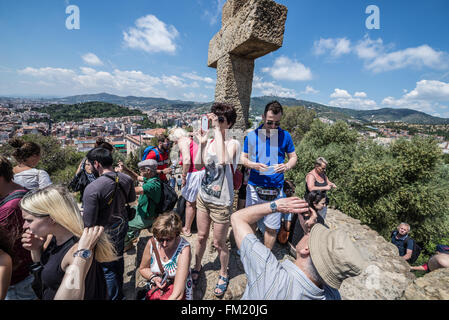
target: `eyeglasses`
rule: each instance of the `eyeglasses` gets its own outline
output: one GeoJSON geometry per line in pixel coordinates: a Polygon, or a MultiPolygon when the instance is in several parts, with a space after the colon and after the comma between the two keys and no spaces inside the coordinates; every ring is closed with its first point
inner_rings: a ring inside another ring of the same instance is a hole
{"type": "Polygon", "coordinates": [[[280,122],[267,121],[266,123],[269,127],[270,126],[274,124],[277,128],[278,127],[280,126],[280,122]]]}
{"type": "Polygon", "coordinates": [[[218,119],[219,122],[222,123],[226,120],[225,119],[223,116],[219,116],[218,119]]]}

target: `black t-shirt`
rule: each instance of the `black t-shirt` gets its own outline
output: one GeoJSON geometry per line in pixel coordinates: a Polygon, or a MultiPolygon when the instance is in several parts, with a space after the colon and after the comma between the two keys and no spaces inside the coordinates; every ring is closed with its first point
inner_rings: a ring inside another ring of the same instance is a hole
{"type": "MultiPolygon", "coordinates": [[[[64,243],[58,246],[55,239],[54,236],[48,247],[42,254],[41,259],[41,263],[43,267],[41,274],[42,288],[43,289],[42,300],[53,300],[61,284],[65,274],[61,267],[61,263],[64,257],[67,253],[78,241],[77,237],[73,237],[64,243]]],[[[94,258],[85,280],[85,287],[84,300],[107,300],[107,290],[105,277],[100,264],[94,258]]]]}

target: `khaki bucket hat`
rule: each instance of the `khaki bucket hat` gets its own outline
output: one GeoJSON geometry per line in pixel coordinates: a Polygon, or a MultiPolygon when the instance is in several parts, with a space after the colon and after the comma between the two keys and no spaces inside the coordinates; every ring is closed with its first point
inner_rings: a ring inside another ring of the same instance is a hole
{"type": "Polygon", "coordinates": [[[330,230],[320,224],[316,224],[311,230],[308,243],[311,258],[313,263],[319,274],[326,284],[338,290],[341,284],[346,278],[356,276],[362,273],[367,263],[362,257],[359,251],[355,246],[352,240],[341,230],[330,230]]]}

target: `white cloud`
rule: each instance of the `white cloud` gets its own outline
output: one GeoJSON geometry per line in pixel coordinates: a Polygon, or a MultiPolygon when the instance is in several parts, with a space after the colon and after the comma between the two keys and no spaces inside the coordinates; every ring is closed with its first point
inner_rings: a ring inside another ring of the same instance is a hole
{"type": "Polygon", "coordinates": [[[415,48],[409,48],[402,50],[384,54],[378,56],[372,61],[367,63],[366,68],[376,73],[406,68],[406,67],[417,68],[421,68],[426,67],[434,69],[444,69],[448,67],[448,54],[441,51],[437,51],[427,45],[423,45],[415,48]]]}
{"type": "Polygon", "coordinates": [[[99,66],[103,65],[103,63],[95,54],[91,53],[88,53],[84,55],[83,54],[82,58],[85,63],[92,66],[99,66]]]}
{"type": "Polygon", "coordinates": [[[157,77],[138,70],[121,70],[117,68],[111,71],[98,70],[90,67],[81,67],[78,69],[68,69],[47,67],[41,68],[36,68],[28,67],[16,72],[25,80],[22,84],[32,88],[40,94],[45,93],[65,95],[105,92],[120,95],[128,95],[161,97],[169,99],[183,99],[187,97],[191,99],[195,98],[199,101],[205,101],[214,98],[209,98],[208,94],[213,91],[214,87],[210,85],[207,77],[203,78],[198,76],[194,73],[180,76],[174,75],[164,75],[157,77]],[[211,88],[201,88],[200,81],[211,88]],[[202,79],[198,81],[193,81],[188,78],[200,78],[202,79]]]}
{"type": "Polygon", "coordinates": [[[203,77],[199,76],[194,72],[192,73],[183,73],[182,76],[188,79],[194,80],[197,81],[201,81],[207,83],[212,84],[215,82],[212,78],[208,77],[203,77]]]}
{"type": "Polygon", "coordinates": [[[288,57],[282,56],[275,60],[273,67],[262,68],[262,71],[270,74],[274,79],[278,80],[301,81],[306,81],[312,79],[312,74],[311,70],[299,62],[290,60],[288,57]]]}
{"type": "Polygon", "coordinates": [[[417,81],[417,85],[415,89],[403,96],[408,99],[412,99],[442,101],[449,101],[449,83],[439,81],[431,80],[422,80],[418,82],[417,81]]]}
{"type": "Polygon", "coordinates": [[[377,103],[374,100],[368,99],[366,93],[362,92],[356,92],[353,96],[346,90],[336,88],[330,97],[334,99],[329,102],[329,105],[331,105],[343,108],[348,108],[362,110],[367,110],[378,109],[377,103]]]}
{"type": "Polygon", "coordinates": [[[177,76],[165,76],[165,74],[162,78],[162,82],[167,85],[170,86],[181,88],[185,88],[189,86],[183,82],[185,81],[181,78],[177,76]]]}
{"type": "Polygon", "coordinates": [[[367,94],[364,92],[355,92],[354,97],[365,98],[367,98],[367,94]]]}
{"type": "Polygon", "coordinates": [[[345,38],[334,38],[322,39],[314,42],[314,51],[316,55],[320,55],[329,54],[332,58],[337,58],[345,54],[353,53],[359,58],[364,61],[365,68],[375,73],[385,72],[395,70],[407,68],[414,68],[416,69],[427,68],[443,70],[449,68],[449,54],[445,52],[436,50],[425,44],[417,47],[405,48],[407,49],[393,51],[393,44],[385,45],[382,39],[373,40],[366,34],[362,40],[358,41],[356,45],[351,45],[351,41],[345,38]]]}
{"type": "Polygon", "coordinates": [[[417,83],[415,89],[405,94],[399,99],[390,96],[383,99],[382,104],[389,107],[406,108],[412,109],[432,114],[436,112],[439,112],[447,117],[449,113],[445,112],[441,112],[446,108],[441,103],[449,102],[449,83],[433,80],[422,80],[417,83]]]}
{"type": "Polygon", "coordinates": [[[40,78],[46,79],[46,82],[52,81],[57,82],[64,82],[68,81],[77,75],[73,70],[61,68],[51,68],[53,67],[37,68],[28,67],[17,72],[20,74],[40,78]]]}
{"type": "Polygon", "coordinates": [[[332,94],[329,96],[332,98],[351,98],[351,96],[348,92],[348,91],[336,88],[332,94]]]}
{"type": "Polygon", "coordinates": [[[183,98],[190,100],[200,101],[204,101],[213,100],[213,97],[210,97],[204,94],[197,94],[193,92],[183,93],[183,98]]]}
{"type": "Polygon", "coordinates": [[[320,38],[320,40],[314,42],[314,51],[316,55],[320,55],[324,54],[328,51],[334,57],[338,57],[344,54],[347,54],[351,52],[351,41],[345,38],[340,38],[334,39],[330,38],[326,39],[320,38]]]}
{"type": "Polygon", "coordinates": [[[253,89],[258,90],[262,95],[269,96],[276,96],[288,98],[297,98],[298,96],[297,92],[293,89],[285,88],[273,82],[271,82],[263,81],[261,77],[254,76],[254,78],[253,89]]]}
{"type": "Polygon", "coordinates": [[[135,23],[136,27],[130,28],[127,32],[123,32],[124,41],[126,46],[135,49],[143,50],[150,53],[157,52],[163,52],[174,53],[176,50],[176,45],[173,41],[180,35],[174,26],[168,26],[153,15],[148,15],[138,19],[135,23]]]}
{"type": "Polygon", "coordinates": [[[358,57],[362,59],[374,59],[378,57],[382,54],[383,54],[385,50],[382,39],[372,40],[366,35],[365,35],[363,39],[359,41],[357,45],[353,48],[358,57]]]}
{"type": "Polygon", "coordinates": [[[310,86],[306,86],[306,89],[300,93],[303,94],[316,94],[320,92],[319,90],[315,90],[314,88],[310,86]]]}

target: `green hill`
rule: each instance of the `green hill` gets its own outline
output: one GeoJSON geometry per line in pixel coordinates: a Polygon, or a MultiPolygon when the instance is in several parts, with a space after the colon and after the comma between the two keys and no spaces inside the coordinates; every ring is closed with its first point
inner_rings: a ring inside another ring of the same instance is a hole
{"type": "MultiPolygon", "coordinates": [[[[329,106],[318,103],[290,98],[285,98],[273,96],[251,97],[250,111],[250,115],[257,116],[262,114],[267,103],[273,100],[278,100],[283,106],[304,106],[315,111],[318,117],[324,117],[334,121],[339,120],[356,120],[363,123],[376,122],[401,122],[413,124],[449,124],[449,119],[435,117],[415,110],[407,109],[398,109],[386,108],[375,110],[359,110],[329,106]]],[[[82,95],[56,99],[51,100],[56,104],[77,104],[92,101],[97,101],[117,104],[123,106],[132,106],[143,110],[156,109],[166,111],[180,111],[182,112],[192,110],[199,113],[209,112],[212,102],[204,103],[199,103],[188,101],[174,100],[170,100],[162,98],[138,97],[132,96],[122,97],[105,93],[96,94],[82,95]]]]}
{"type": "Polygon", "coordinates": [[[171,110],[178,110],[183,111],[188,110],[198,105],[198,103],[188,101],[174,100],[170,100],[162,98],[140,97],[131,96],[123,97],[106,93],[101,93],[97,94],[92,94],[72,96],[52,100],[57,104],[75,104],[87,102],[105,102],[125,106],[130,106],[137,107],[143,110],[147,110],[155,108],[162,108],[168,111],[171,110]]]}
{"type": "Polygon", "coordinates": [[[39,112],[50,114],[51,119],[55,122],[68,121],[81,121],[88,118],[103,117],[101,118],[110,117],[139,116],[146,116],[139,110],[133,110],[114,104],[102,102],[87,102],[85,103],[81,103],[69,105],[67,104],[56,104],[41,108],[33,109],[39,112]]]}

